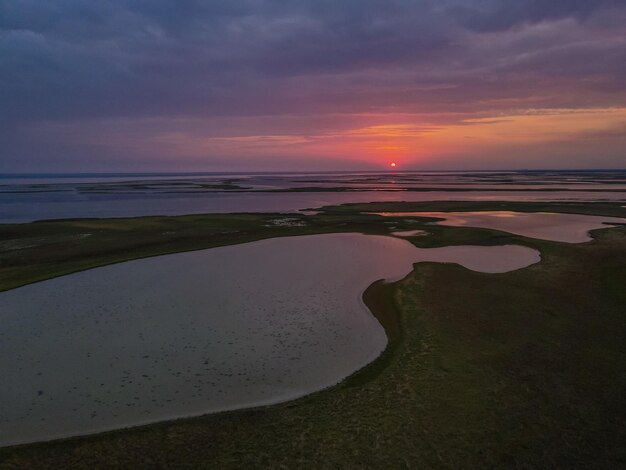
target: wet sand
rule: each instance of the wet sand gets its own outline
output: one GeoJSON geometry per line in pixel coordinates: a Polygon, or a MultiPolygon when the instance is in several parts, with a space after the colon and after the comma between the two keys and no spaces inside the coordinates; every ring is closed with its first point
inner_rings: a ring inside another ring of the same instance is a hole
{"type": "Polygon", "coordinates": [[[405,231],[394,231],[389,234],[391,235],[401,237],[426,236],[429,233],[423,230],[407,230],[405,231]]]}

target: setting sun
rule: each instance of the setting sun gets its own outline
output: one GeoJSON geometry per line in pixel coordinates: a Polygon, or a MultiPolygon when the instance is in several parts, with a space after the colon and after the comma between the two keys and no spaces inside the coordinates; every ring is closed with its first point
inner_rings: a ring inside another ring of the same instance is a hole
{"type": "Polygon", "coordinates": [[[391,162],[393,163],[390,163],[390,167],[396,168],[395,167],[397,166],[395,162],[391,162]]]}

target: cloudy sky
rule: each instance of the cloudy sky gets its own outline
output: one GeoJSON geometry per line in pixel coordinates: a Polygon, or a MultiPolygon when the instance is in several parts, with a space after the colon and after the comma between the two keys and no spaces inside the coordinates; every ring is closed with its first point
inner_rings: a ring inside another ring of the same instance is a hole
{"type": "Polygon", "coordinates": [[[0,0],[0,172],[127,171],[203,171],[383,169],[393,160],[403,169],[626,168],[626,4],[625,0],[7,0],[0,0]]]}

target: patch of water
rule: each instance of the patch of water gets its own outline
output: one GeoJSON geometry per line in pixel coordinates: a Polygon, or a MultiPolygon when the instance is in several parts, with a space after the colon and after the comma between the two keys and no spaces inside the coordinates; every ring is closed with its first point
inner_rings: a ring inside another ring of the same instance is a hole
{"type": "Polygon", "coordinates": [[[570,243],[579,243],[592,240],[588,232],[596,229],[607,228],[612,224],[626,224],[626,218],[598,216],[575,214],[535,212],[531,213],[504,211],[478,211],[474,212],[396,212],[378,213],[378,215],[398,217],[429,217],[445,219],[434,223],[438,225],[475,227],[493,229],[533,238],[570,243]]]}
{"type": "Polygon", "coordinates": [[[252,243],[143,259],[84,271],[0,293],[0,377],[0,446],[90,433],[176,418],[281,402],[329,387],[375,359],[388,343],[383,329],[363,304],[362,293],[374,280],[403,278],[418,261],[454,262],[478,271],[505,272],[539,262],[539,252],[522,246],[419,248],[400,238],[357,234],[328,234],[264,240],[252,243]]]}

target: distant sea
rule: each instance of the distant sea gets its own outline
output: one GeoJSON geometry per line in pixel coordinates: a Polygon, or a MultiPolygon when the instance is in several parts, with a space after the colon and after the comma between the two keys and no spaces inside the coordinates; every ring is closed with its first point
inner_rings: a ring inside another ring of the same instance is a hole
{"type": "Polygon", "coordinates": [[[543,170],[539,171],[491,171],[423,172],[401,171],[369,172],[331,172],[245,173],[241,172],[95,173],[42,173],[0,174],[0,223],[20,223],[46,219],[119,217],[239,212],[291,212],[333,204],[376,201],[489,200],[518,201],[626,201],[626,170],[543,170]]]}

